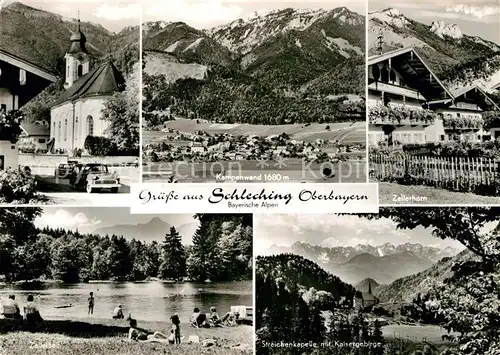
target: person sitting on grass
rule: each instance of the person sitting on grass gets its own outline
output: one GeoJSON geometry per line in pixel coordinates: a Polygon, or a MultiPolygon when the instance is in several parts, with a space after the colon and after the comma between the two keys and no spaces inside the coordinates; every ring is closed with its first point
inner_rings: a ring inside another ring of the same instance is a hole
{"type": "Polygon", "coordinates": [[[124,319],[124,315],[123,312],[122,307],[123,306],[119,305],[114,309],[112,318],[115,319],[124,319]]]}
{"type": "Polygon", "coordinates": [[[21,317],[19,306],[15,300],[15,295],[9,295],[8,299],[2,302],[0,316],[1,314],[4,318],[11,319],[20,319],[21,317]]]}
{"type": "Polygon", "coordinates": [[[222,320],[219,316],[217,312],[215,307],[211,307],[211,312],[209,317],[209,321],[215,326],[223,325],[222,324],[222,320]]]}
{"type": "Polygon", "coordinates": [[[209,323],[208,322],[207,316],[205,313],[201,313],[198,307],[197,309],[197,306],[194,310],[192,315],[190,319],[190,325],[196,328],[206,328],[210,327],[209,323]]]}
{"type": "Polygon", "coordinates": [[[137,320],[130,318],[130,327],[128,337],[129,340],[137,341],[142,342],[148,342],[169,343],[169,337],[164,334],[160,332],[156,332],[152,333],[147,330],[137,327],[137,320]]]}
{"type": "Polygon", "coordinates": [[[227,312],[221,319],[221,324],[223,324],[227,326],[231,326],[236,325],[236,320],[239,316],[239,313],[229,312],[227,312]]]}
{"type": "Polygon", "coordinates": [[[43,321],[43,320],[37,307],[35,303],[34,304],[34,299],[33,295],[28,295],[27,299],[27,303],[25,307],[24,308],[24,314],[25,320],[29,330],[32,331],[36,331],[41,325],[43,321]]]}

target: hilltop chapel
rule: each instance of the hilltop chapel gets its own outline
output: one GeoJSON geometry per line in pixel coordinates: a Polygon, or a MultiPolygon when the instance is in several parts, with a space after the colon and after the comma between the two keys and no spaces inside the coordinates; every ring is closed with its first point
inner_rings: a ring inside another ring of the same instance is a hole
{"type": "Polygon", "coordinates": [[[65,91],[52,106],[50,114],[51,119],[50,132],[50,150],[71,154],[76,148],[83,149],[87,136],[106,136],[109,122],[102,119],[102,110],[106,101],[115,93],[125,89],[125,81],[122,75],[112,62],[111,56],[100,64],[94,66],[94,58],[86,48],[86,37],[80,29],[80,21],[78,18],[78,28],[70,37],[70,47],[65,56],[65,91]]]}

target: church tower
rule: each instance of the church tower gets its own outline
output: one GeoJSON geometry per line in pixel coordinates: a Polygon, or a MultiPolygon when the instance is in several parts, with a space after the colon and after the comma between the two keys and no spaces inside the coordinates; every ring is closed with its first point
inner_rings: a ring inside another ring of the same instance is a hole
{"type": "Polygon", "coordinates": [[[81,32],[80,25],[80,19],[78,18],[77,30],[73,32],[70,38],[71,45],[69,51],[65,54],[66,69],[65,67],[66,77],[64,87],[67,89],[71,87],[75,81],[90,71],[91,63],[91,56],[86,48],[86,36],[81,32]]]}

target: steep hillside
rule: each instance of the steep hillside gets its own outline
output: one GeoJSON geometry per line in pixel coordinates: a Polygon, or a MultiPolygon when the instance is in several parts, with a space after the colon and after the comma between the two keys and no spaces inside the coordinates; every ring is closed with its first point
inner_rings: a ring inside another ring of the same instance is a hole
{"type": "Polygon", "coordinates": [[[195,63],[185,63],[172,54],[159,51],[144,51],[143,58],[144,73],[152,76],[157,75],[163,75],[165,78],[167,83],[172,83],[180,79],[193,78],[191,79],[202,80],[207,76],[208,67],[204,65],[195,63]]]}
{"type": "Polygon", "coordinates": [[[494,43],[475,36],[464,35],[458,25],[435,20],[430,26],[411,19],[394,8],[390,8],[382,11],[373,12],[369,14],[369,24],[368,37],[369,55],[379,54],[379,45],[378,36],[382,35],[383,43],[382,52],[386,52],[394,49],[411,46],[415,46],[417,50],[440,78],[446,82],[448,86],[454,87],[478,83],[488,87],[492,75],[500,70],[500,46],[494,43]]]}
{"type": "Polygon", "coordinates": [[[147,22],[143,28],[143,50],[151,50],[160,51],[173,54],[187,62],[194,62],[202,64],[215,63],[225,64],[227,65],[231,63],[231,52],[216,41],[208,36],[204,32],[191,27],[181,22],[170,23],[158,22],[147,22]]]}
{"type": "Polygon", "coordinates": [[[442,284],[443,281],[451,276],[453,272],[451,269],[453,265],[458,261],[462,261],[471,260],[477,257],[469,251],[465,250],[453,258],[444,258],[433,266],[419,273],[398,279],[389,285],[376,289],[374,293],[380,298],[382,302],[402,302],[400,301],[410,302],[418,294],[425,294],[435,286],[442,284]]]}
{"type": "MultiPolygon", "coordinates": [[[[364,94],[364,50],[365,46],[364,31],[364,17],[343,8],[331,10],[299,10],[293,9],[277,10],[265,15],[259,15],[247,20],[240,20],[202,32],[183,23],[148,22],[143,28],[143,48],[149,52],[164,52],[174,56],[179,63],[206,66],[208,74],[189,98],[180,93],[193,89],[191,80],[184,81],[186,68],[183,64],[169,67],[177,72],[169,76],[179,80],[164,89],[176,104],[171,107],[174,115],[183,116],[190,112],[196,117],[216,121],[273,124],[316,122],[327,122],[364,119],[364,108],[356,109],[354,114],[345,114],[336,103],[324,101],[326,96],[341,94],[364,94]]],[[[150,67],[145,69],[149,75],[153,75],[150,67]]],[[[161,107],[150,107],[157,112],[161,107]]]]}
{"type": "MultiPolygon", "coordinates": [[[[18,2],[15,2],[0,8],[0,48],[28,61],[32,62],[56,74],[60,78],[57,82],[51,85],[39,95],[22,108],[29,121],[48,119],[50,114],[49,105],[57,99],[64,90],[63,86],[65,73],[64,56],[69,49],[71,33],[77,29],[77,20],[64,18],[56,14],[34,8],[18,2]]],[[[112,33],[100,25],[88,22],[81,22],[80,27],[87,39],[86,48],[94,57],[96,66],[111,53],[115,64],[125,77],[132,73],[133,67],[139,60],[139,25],[127,27],[118,33],[112,33]]]]}
{"type": "Polygon", "coordinates": [[[331,265],[325,266],[329,271],[347,281],[353,283],[357,283],[366,278],[371,278],[377,280],[382,283],[386,284],[390,283],[399,278],[425,270],[434,264],[429,260],[420,258],[410,253],[399,253],[381,257],[373,256],[369,254],[361,254],[354,257],[346,263],[339,265],[331,265]]]}
{"type": "MultiPolygon", "coordinates": [[[[68,19],[56,14],[34,8],[18,2],[14,2],[0,9],[0,48],[63,76],[64,72],[63,58],[70,45],[69,39],[72,33],[77,27],[77,21],[73,19],[68,19]]],[[[117,34],[111,32],[97,24],[86,22],[80,22],[81,30],[87,38],[87,48],[91,54],[98,58],[106,54],[111,50],[120,70],[128,73],[132,66],[126,59],[138,61],[139,35],[139,26],[128,27],[117,34]],[[127,58],[131,55],[130,47],[134,48],[133,54],[135,58],[127,58]]]]}
{"type": "Polygon", "coordinates": [[[295,283],[305,290],[313,288],[319,291],[325,291],[331,293],[335,300],[339,302],[343,296],[349,300],[353,298],[355,290],[351,285],[345,283],[339,278],[327,272],[315,263],[298,255],[288,254],[277,255],[264,257],[257,257],[256,264],[256,273],[263,275],[269,275],[278,280],[284,281],[286,285],[291,285],[295,283]]]}

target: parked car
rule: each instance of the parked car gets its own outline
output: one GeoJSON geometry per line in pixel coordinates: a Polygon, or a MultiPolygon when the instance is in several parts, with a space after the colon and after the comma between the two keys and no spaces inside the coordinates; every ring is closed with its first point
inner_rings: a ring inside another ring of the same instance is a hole
{"type": "Polygon", "coordinates": [[[128,162],[127,161],[126,166],[136,167],[139,167],[139,159],[136,159],[132,162],[128,162]]]}
{"type": "Polygon", "coordinates": [[[106,164],[94,163],[90,163],[88,164],[77,164],[74,172],[69,181],[72,187],[76,189],[84,189],[89,193],[99,190],[109,189],[113,193],[117,193],[120,187],[121,187],[120,178],[116,173],[111,173],[106,164]]]}
{"type": "Polygon", "coordinates": [[[55,170],[54,175],[55,178],[70,178],[70,177],[74,172],[77,162],[75,161],[68,161],[68,163],[64,163],[60,164],[59,165],[55,170]]]}

